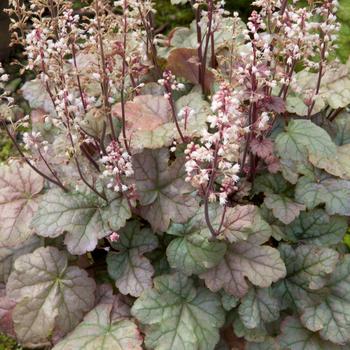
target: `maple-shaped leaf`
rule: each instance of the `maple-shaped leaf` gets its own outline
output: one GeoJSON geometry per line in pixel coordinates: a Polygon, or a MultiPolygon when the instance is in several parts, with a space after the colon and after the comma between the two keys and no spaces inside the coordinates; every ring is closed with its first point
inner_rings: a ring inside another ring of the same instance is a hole
{"type": "Polygon", "coordinates": [[[350,255],[348,254],[341,259],[325,285],[325,290],[324,295],[312,304],[305,306],[301,318],[303,324],[309,329],[314,332],[319,331],[322,338],[343,346],[350,343],[350,262],[350,255]]]}
{"type": "Polygon", "coordinates": [[[250,146],[250,148],[252,153],[263,159],[265,159],[271,155],[272,155],[274,150],[274,146],[273,141],[269,140],[271,139],[265,139],[267,138],[260,140],[255,138],[251,141],[250,146]]]}
{"type": "MultiPolygon", "coordinates": [[[[168,100],[164,96],[158,95],[140,95],[134,97],[134,100],[125,102],[125,114],[127,130],[131,133],[138,130],[152,130],[161,125],[170,121],[171,119],[171,107],[168,100]]],[[[120,118],[122,118],[122,113],[121,102],[113,106],[113,112],[120,118]]]]}
{"type": "Polygon", "coordinates": [[[63,336],[75,327],[83,317],[84,313],[88,311],[93,307],[95,286],[94,280],[88,277],[87,272],[75,266],[68,266],[67,255],[52,247],[42,247],[30,254],[23,255],[16,260],[7,283],[7,294],[18,303],[13,312],[13,319],[17,336],[23,345],[34,347],[49,345],[51,336],[57,333],[63,336]]]}
{"type": "Polygon", "coordinates": [[[310,154],[316,155],[321,154],[324,156],[332,156],[336,154],[336,146],[329,135],[326,131],[309,120],[305,120],[301,119],[297,120],[293,120],[288,125],[285,132],[279,134],[276,139],[276,149],[280,157],[284,159],[289,159],[297,161],[303,161],[310,154]]]}
{"type": "MultiPolygon", "coordinates": [[[[245,350],[281,350],[281,349],[276,339],[275,339],[271,337],[267,337],[261,342],[248,342],[246,346],[245,350]]],[[[291,350],[293,349],[288,349],[291,350]]]]}
{"type": "Polygon", "coordinates": [[[264,288],[269,287],[272,283],[277,281],[286,275],[286,269],[284,264],[277,249],[268,246],[260,245],[268,240],[269,235],[263,234],[256,232],[255,234],[251,234],[247,240],[238,242],[230,245],[224,257],[217,266],[200,275],[205,281],[208,288],[214,292],[218,291],[222,288],[228,293],[238,297],[242,297],[248,292],[249,286],[246,278],[254,285],[264,288]]]}
{"type": "Polygon", "coordinates": [[[7,248],[6,247],[0,248],[0,282],[6,282],[10,273],[13,264],[16,259],[20,256],[25,254],[30,253],[43,244],[43,239],[37,236],[34,236],[21,243],[21,245],[17,247],[7,248]]]}
{"type": "Polygon", "coordinates": [[[314,333],[306,329],[297,318],[289,316],[282,322],[281,330],[281,334],[278,338],[278,342],[280,345],[282,350],[286,349],[291,350],[344,350],[344,347],[339,346],[331,343],[331,342],[323,340],[317,333],[314,333]]]}
{"type": "Polygon", "coordinates": [[[246,328],[252,329],[258,327],[262,325],[266,322],[271,322],[277,320],[279,316],[280,307],[279,300],[273,296],[271,288],[251,288],[246,295],[242,298],[241,303],[238,310],[240,318],[246,328]]]}
{"type": "MultiPolygon", "coordinates": [[[[126,127],[127,138],[130,143],[130,147],[137,152],[141,152],[144,148],[151,149],[155,149],[171,145],[174,139],[178,139],[179,135],[174,122],[169,102],[163,95],[148,95],[136,96],[132,101],[128,101],[125,105],[126,127]]],[[[201,136],[201,132],[206,126],[206,122],[209,109],[209,105],[198,92],[192,92],[187,95],[180,97],[175,104],[176,113],[178,114],[184,106],[191,109],[191,116],[186,122],[177,116],[180,127],[184,136],[189,137],[201,136]]],[[[120,118],[122,117],[121,110],[121,104],[118,104],[113,107],[113,113],[120,118]]]]}
{"type": "MultiPolygon", "coordinates": [[[[183,78],[195,85],[200,84],[199,77],[199,69],[198,54],[197,49],[185,48],[176,48],[170,51],[167,62],[167,68],[175,75],[183,78]]],[[[210,70],[206,69],[205,74],[205,91],[209,92],[215,80],[215,76],[210,70]]]]}
{"type": "Polygon", "coordinates": [[[268,335],[266,328],[262,325],[261,324],[257,327],[253,328],[247,328],[244,324],[240,318],[237,313],[234,313],[235,317],[233,323],[233,328],[234,332],[237,337],[245,339],[248,342],[254,342],[259,343],[264,341],[268,335]]]}
{"type": "Polygon", "coordinates": [[[5,333],[5,334],[10,336],[15,337],[14,327],[12,317],[12,313],[14,308],[16,304],[16,302],[8,296],[7,297],[6,292],[5,285],[0,284],[0,332],[5,333]]]}
{"type": "Polygon", "coordinates": [[[321,154],[310,154],[309,160],[314,166],[318,168],[323,169],[328,173],[337,177],[340,177],[341,179],[350,180],[350,159],[349,155],[350,151],[350,143],[342,146],[337,147],[335,155],[329,156],[321,154]]]}
{"type": "Polygon", "coordinates": [[[321,174],[320,176],[315,175],[313,176],[302,176],[297,182],[295,190],[295,197],[298,202],[305,204],[308,209],[312,209],[321,204],[325,204],[326,212],[331,215],[337,214],[346,216],[350,216],[350,181],[338,179],[327,176],[321,174]]]}
{"type": "Polygon", "coordinates": [[[18,246],[29,238],[33,233],[33,229],[30,228],[30,223],[35,212],[38,206],[39,195],[44,186],[44,179],[30,168],[27,164],[22,164],[18,162],[14,162],[9,165],[1,166],[0,171],[0,247],[5,247],[9,248],[18,246]]]}
{"type": "Polygon", "coordinates": [[[217,229],[221,228],[217,239],[224,239],[232,243],[239,241],[248,239],[251,234],[258,234],[262,237],[266,238],[271,235],[271,228],[262,218],[258,207],[248,204],[250,205],[237,205],[232,208],[230,207],[226,208],[226,212],[222,221],[222,208],[221,206],[217,208],[217,212],[213,220],[213,227],[217,229]]]}
{"type": "Polygon", "coordinates": [[[326,284],[328,275],[334,272],[338,261],[339,255],[334,249],[327,248],[309,245],[302,245],[294,249],[290,246],[286,244],[282,244],[279,248],[283,259],[287,268],[287,275],[285,279],[278,282],[274,289],[276,295],[278,295],[283,308],[292,307],[302,311],[308,305],[313,304],[313,302],[319,300],[322,293],[321,289],[326,284]]]}
{"type": "Polygon", "coordinates": [[[108,271],[110,275],[116,282],[116,286],[122,294],[129,294],[136,297],[140,295],[146,289],[151,288],[152,284],[152,278],[154,270],[150,262],[143,254],[154,250],[158,244],[158,240],[151,230],[147,228],[141,229],[139,222],[133,221],[128,223],[125,227],[118,232],[121,238],[116,242],[112,242],[113,248],[119,252],[109,252],[107,258],[108,271]]]}
{"type": "MultiPolygon", "coordinates": [[[[169,263],[171,267],[178,270],[187,275],[202,273],[208,269],[213,267],[218,264],[224,255],[226,250],[226,245],[224,242],[214,241],[211,240],[212,235],[207,229],[207,225],[204,218],[204,209],[201,207],[194,217],[184,224],[172,224],[166,233],[178,237],[171,241],[167,248],[166,253],[169,263]]],[[[210,215],[212,218],[216,216],[216,211],[210,211],[210,215]]]]}
{"type": "Polygon", "coordinates": [[[265,197],[264,202],[267,208],[271,209],[274,216],[278,219],[285,224],[291,223],[294,219],[298,217],[301,211],[306,209],[305,205],[297,203],[290,198],[286,196],[279,194],[271,194],[267,193],[265,197]]]}
{"type": "Polygon", "coordinates": [[[142,350],[142,337],[135,323],[125,317],[121,317],[117,310],[124,307],[120,302],[118,296],[111,295],[107,298],[103,298],[100,303],[85,316],[83,321],[69,334],[54,347],[53,350],[103,350],[142,350]]]}
{"type": "MultiPolygon", "coordinates": [[[[322,77],[319,93],[315,98],[315,105],[313,109],[313,115],[319,112],[327,106],[329,106],[333,109],[344,108],[350,103],[350,73],[349,64],[340,64],[340,62],[333,61],[327,68],[326,72],[322,77]]],[[[287,100],[287,111],[303,116],[307,115],[308,108],[304,101],[309,99],[315,89],[318,73],[303,70],[295,74],[294,78],[296,81],[295,86],[298,86],[298,92],[290,91],[287,100]]]]}
{"type": "Polygon", "coordinates": [[[293,242],[298,242],[302,241],[309,244],[320,245],[325,246],[334,245],[340,242],[343,238],[347,230],[347,220],[345,217],[335,216],[330,216],[322,209],[316,209],[306,212],[302,212],[299,217],[283,229],[284,232],[289,240],[293,242]]]}
{"type": "Polygon", "coordinates": [[[47,237],[56,237],[66,232],[65,243],[70,253],[79,255],[95,249],[98,239],[102,238],[119,229],[124,226],[126,221],[131,215],[127,200],[117,195],[111,197],[108,203],[93,193],[89,192],[76,192],[67,193],[58,189],[54,189],[49,191],[42,197],[39,208],[32,222],[33,227],[40,236],[47,237]]]}
{"type": "Polygon", "coordinates": [[[293,189],[291,185],[287,182],[281,174],[264,174],[257,177],[257,178],[254,184],[254,192],[257,193],[264,192],[265,196],[264,203],[266,207],[272,210],[273,215],[285,224],[288,224],[294,220],[299,215],[301,211],[306,209],[304,204],[301,204],[294,201],[293,196],[293,189]]]}
{"type": "Polygon", "coordinates": [[[219,340],[219,328],[224,324],[224,314],[219,297],[206,289],[201,287],[196,289],[192,281],[187,277],[176,272],[175,274],[159,276],[154,279],[154,288],[145,291],[135,303],[132,308],[132,313],[142,324],[147,325],[145,343],[148,348],[156,350],[195,350],[199,349],[204,350],[213,350],[216,344],[219,340]]]}
{"type": "Polygon", "coordinates": [[[167,230],[171,221],[178,223],[184,223],[197,212],[198,203],[190,194],[194,189],[184,180],[185,174],[184,163],[184,159],[178,157],[169,167],[169,153],[168,149],[163,148],[158,150],[147,150],[133,157],[133,161],[135,176],[135,180],[140,202],[142,206],[140,212],[142,217],[150,223],[154,231],[163,232],[167,230]]]}

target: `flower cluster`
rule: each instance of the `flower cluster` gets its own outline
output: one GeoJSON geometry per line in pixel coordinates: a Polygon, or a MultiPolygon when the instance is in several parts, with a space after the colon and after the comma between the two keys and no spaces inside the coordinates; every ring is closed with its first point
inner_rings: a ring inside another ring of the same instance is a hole
{"type": "Polygon", "coordinates": [[[102,156],[101,161],[104,166],[103,177],[109,179],[107,187],[114,190],[114,191],[126,194],[128,198],[135,198],[135,189],[134,184],[128,185],[124,179],[131,177],[134,173],[132,165],[130,156],[120,145],[117,141],[112,141],[106,149],[106,155],[102,156]]]}
{"type": "Polygon", "coordinates": [[[190,142],[185,152],[187,160],[185,166],[187,174],[186,180],[201,192],[207,195],[210,201],[216,201],[218,197],[220,202],[224,206],[227,202],[227,198],[237,189],[236,185],[239,179],[240,164],[238,164],[239,148],[240,141],[245,132],[242,126],[242,114],[240,111],[240,103],[229,84],[222,83],[218,92],[213,96],[211,108],[214,114],[208,117],[208,122],[210,125],[210,131],[204,130],[200,145],[190,142]]]}
{"type": "Polygon", "coordinates": [[[27,132],[23,133],[23,141],[26,150],[38,150],[43,149],[44,152],[47,152],[48,148],[48,143],[45,139],[44,141],[40,132],[31,131],[33,132],[27,132]]]}
{"type": "Polygon", "coordinates": [[[164,97],[168,99],[172,98],[171,97],[172,91],[181,90],[185,88],[184,84],[182,83],[177,82],[176,77],[169,69],[166,69],[163,73],[163,78],[158,80],[158,83],[163,86],[166,92],[165,91],[164,97]]]}

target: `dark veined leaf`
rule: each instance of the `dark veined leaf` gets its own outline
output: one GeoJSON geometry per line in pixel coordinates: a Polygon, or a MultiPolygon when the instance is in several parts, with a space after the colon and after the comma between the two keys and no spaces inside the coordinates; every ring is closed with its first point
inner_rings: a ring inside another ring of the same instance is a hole
{"type": "MultiPolygon", "coordinates": [[[[203,208],[201,208],[194,217],[189,220],[186,224],[172,224],[167,232],[168,234],[178,236],[168,244],[166,252],[169,263],[171,267],[176,269],[187,275],[203,273],[202,272],[217,265],[225,254],[226,250],[226,245],[224,242],[214,241],[210,240],[211,235],[205,222],[203,208]]],[[[214,218],[216,214],[216,211],[212,210],[210,214],[214,218]]]]}
{"type": "Polygon", "coordinates": [[[279,134],[276,139],[276,148],[280,158],[298,161],[303,161],[310,154],[316,155],[321,154],[324,156],[331,156],[336,154],[336,146],[329,135],[325,130],[308,120],[291,120],[285,132],[279,134]]]}
{"type": "Polygon", "coordinates": [[[0,282],[6,282],[10,273],[13,264],[16,259],[20,256],[25,254],[30,253],[40,246],[41,246],[43,242],[41,238],[37,236],[33,236],[27,240],[22,243],[19,247],[7,248],[0,248],[0,282]]]}
{"type": "Polygon", "coordinates": [[[282,244],[279,248],[283,259],[287,268],[287,275],[285,279],[278,282],[274,289],[275,293],[279,296],[280,301],[283,308],[291,307],[301,311],[307,306],[320,299],[323,292],[319,290],[326,284],[328,275],[334,272],[338,260],[339,254],[333,249],[307,245],[302,245],[294,249],[290,246],[286,244],[282,244]]]}
{"type": "Polygon", "coordinates": [[[142,324],[147,325],[145,342],[147,347],[156,350],[213,350],[216,344],[219,340],[219,328],[224,324],[224,314],[219,297],[204,288],[195,288],[192,281],[183,275],[176,273],[172,275],[163,275],[154,279],[154,289],[146,290],[136,301],[132,309],[132,313],[142,324]]]}
{"type": "Polygon", "coordinates": [[[322,209],[316,209],[306,212],[302,212],[299,217],[283,229],[284,232],[288,238],[293,242],[297,242],[302,241],[311,244],[325,246],[338,244],[342,240],[347,230],[347,220],[345,217],[335,216],[330,216],[322,209]]]}
{"type": "Polygon", "coordinates": [[[264,202],[267,208],[271,209],[274,216],[278,219],[285,224],[289,224],[296,218],[297,218],[302,210],[305,210],[305,205],[297,203],[290,198],[286,196],[278,194],[271,194],[267,193],[265,197],[264,202]]]}
{"type": "Polygon", "coordinates": [[[184,223],[197,212],[198,205],[197,201],[189,194],[194,190],[191,186],[184,181],[185,171],[183,165],[184,159],[178,158],[168,167],[169,157],[169,153],[168,149],[163,148],[159,150],[147,150],[133,157],[133,162],[135,174],[135,179],[140,202],[142,206],[140,213],[143,218],[149,222],[155,231],[166,231],[171,221],[178,223],[184,223]]]}
{"type": "Polygon", "coordinates": [[[337,147],[335,155],[330,156],[326,156],[322,154],[310,154],[309,159],[312,164],[316,167],[324,170],[328,173],[346,180],[350,180],[350,159],[349,155],[350,149],[350,143],[342,146],[337,147]]]}
{"type": "Polygon", "coordinates": [[[23,255],[16,260],[7,284],[7,293],[17,304],[13,312],[13,319],[17,336],[23,345],[33,347],[49,345],[51,336],[55,334],[64,335],[74,328],[83,317],[84,313],[88,311],[93,307],[95,286],[94,280],[88,277],[87,272],[75,266],[68,267],[67,255],[52,247],[42,247],[30,254],[23,255]]]}
{"type": "Polygon", "coordinates": [[[116,231],[125,225],[126,220],[131,216],[130,210],[126,200],[119,196],[112,197],[108,203],[93,193],[89,192],[78,192],[66,193],[58,189],[49,190],[43,197],[38,210],[32,222],[33,227],[40,236],[47,237],[56,237],[66,232],[65,242],[70,253],[79,255],[95,249],[98,240],[108,235],[113,231],[116,231]]]}
{"type": "Polygon", "coordinates": [[[5,247],[7,248],[16,247],[28,239],[34,233],[30,227],[30,223],[35,212],[37,210],[39,195],[44,186],[44,179],[36,173],[26,164],[22,164],[18,162],[14,162],[9,165],[0,167],[0,247],[5,247]]]}
{"type": "Polygon", "coordinates": [[[314,176],[315,177],[304,176],[299,179],[296,185],[295,193],[295,197],[298,202],[305,204],[308,209],[312,209],[316,207],[320,204],[325,204],[326,212],[331,215],[337,214],[346,216],[350,216],[350,181],[342,180],[321,175],[320,177],[314,176]]]}
{"type": "Polygon", "coordinates": [[[119,231],[120,239],[116,242],[112,242],[113,248],[119,252],[109,252],[107,258],[108,271],[110,275],[116,282],[116,286],[122,294],[129,294],[136,297],[140,295],[145,289],[151,288],[152,284],[152,278],[154,270],[151,264],[147,258],[142,255],[153,250],[158,246],[158,241],[155,235],[147,228],[141,229],[139,222],[133,221],[119,231]]]}
{"type": "Polygon", "coordinates": [[[305,328],[297,318],[293,317],[287,317],[282,324],[281,330],[281,334],[278,338],[278,341],[281,347],[281,350],[287,349],[290,350],[340,350],[344,348],[331,343],[331,342],[321,339],[319,335],[310,331],[305,328]]]}
{"type": "Polygon", "coordinates": [[[222,288],[228,293],[238,297],[244,296],[248,291],[249,287],[246,278],[253,284],[260,287],[269,287],[272,283],[277,281],[286,275],[286,269],[284,264],[277,249],[267,246],[260,245],[269,239],[271,232],[268,234],[257,231],[256,233],[250,235],[246,241],[240,241],[229,246],[224,257],[217,266],[200,275],[205,281],[208,288],[214,292],[218,291],[222,288]]]}
{"type": "Polygon", "coordinates": [[[251,329],[256,328],[262,325],[266,322],[271,322],[277,320],[279,316],[280,307],[279,300],[274,297],[270,288],[251,288],[246,295],[242,298],[241,303],[238,310],[240,318],[245,327],[251,329]]]}
{"type": "Polygon", "coordinates": [[[120,299],[116,296],[109,296],[108,298],[104,298],[98,305],[85,316],[83,321],[69,334],[52,349],[55,350],[105,350],[142,350],[142,337],[136,325],[133,321],[120,316],[118,310],[125,307],[120,303],[120,299]]]}
{"type": "Polygon", "coordinates": [[[322,338],[343,346],[350,341],[350,258],[349,254],[342,258],[329,278],[325,286],[325,294],[323,298],[306,307],[305,308],[301,318],[304,325],[313,332],[319,331],[322,338]]]}
{"type": "MultiPolygon", "coordinates": [[[[249,342],[246,347],[245,350],[282,350],[279,345],[276,339],[270,337],[266,337],[263,342],[258,343],[254,342],[249,342]]],[[[288,349],[291,350],[293,349],[288,349]]]]}

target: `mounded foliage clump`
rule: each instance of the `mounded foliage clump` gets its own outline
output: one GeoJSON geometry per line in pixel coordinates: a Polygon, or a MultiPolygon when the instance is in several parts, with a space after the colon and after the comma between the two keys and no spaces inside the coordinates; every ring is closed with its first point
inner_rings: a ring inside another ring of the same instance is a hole
{"type": "MultiPolygon", "coordinates": [[[[22,46],[26,59],[23,69],[33,71],[35,78],[21,86],[21,93],[32,109],[29,116],[11,113],[20,109],[6,91],[7,73],[1,70],[3,110],[0,121],[21,157],[11,159],[0,167],[0,328],[26,348],[126,350],[221,350],[233,348],[251,350],[330,350],[350,348],[350,251],[344,242],[350,214],[350,90],[350,63],[340,63],[333,55],[339,27],[336,17],[337,3],[332,0],[323,0],[304,7],[297,1],[257,0],[247,23],[215,1],[190,1],[196,19],[189,26],[176,28],[165,37],[154,28],[154,13],[151,1],[120,1],[94,0],[77,12],[68,1],[31,0],[28,7],[11,0],[13,42],[22,46]]],[[[187,4],[186,0],[172,0],[172,4],[187,4]]]]}

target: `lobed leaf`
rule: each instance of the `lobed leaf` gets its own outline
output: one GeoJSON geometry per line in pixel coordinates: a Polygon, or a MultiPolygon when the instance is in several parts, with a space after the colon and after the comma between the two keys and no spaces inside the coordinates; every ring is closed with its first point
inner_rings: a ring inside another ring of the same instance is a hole
{"type": "Polygon", "coordinates": [[[95,281],[88,277],[87,272],[75,266],[69,267],[66,254],[62,253],[53,247],[42,247],[27,255],[23,255],[16,260],[7,284],[7,294],[11,296],[17,304],[13,312],[14,327],[18,338],[24,346],[44,346],[50,344],[50,337],[54,334],[64,335],[74,328],[82,318],[84,314],[92,308],[94,301],[95,281]]]}
{"type": "Polygon", "coordinates": [[[260,246],[266,239],[259,241],[258,234],[250,236],[248,240],[236,243],[229,246],[225,255],[221,262],[215,267],[200,275],[205,281],[208,288],[214,292],[218,291],[222,288],[228,293],[238,297],[243,297],[248,291],[249,287],[246,278],[255,285],[263,288],[268,287],[273,283],[286,276],[286,269],[278,251],[274,248],[267,246],[260,246]]]}
{"type": "Polygon", "coordinates": [[[143,206],[140,211],[140,215],[151,224],[154,231],[163,232],[167,230],[171,221],[178,223],[184,223],[196,213],[198,206],[197,202],[190,194],[193,190],[189,184],[184,181],[185,171],[183,165],[185,159],[178,158],[168,167],[169,155],[169,151],[164,148],[158,150],[147,150],[133,157],[133,161],[136,185],[139,196],[140,204],[143,206]]]}
{"type": "Polygon", "coordinates": [[[300,216],[283,229],[287,237],[287,238],[293,242],[297,242],[301,241],[310,244],[325,246],[334,245],[340,242],[343,238],[347,230],[347,220],[345,217],[335,216],[330,216],[322,209],[315,209],[310,211],[301,213],[300,216]]]}
{"type": "Polygon", "coordinates": [[[136,297],[140,296],[142,292],[152,286],[152,277],[154,273],[153,267],[147,258],[142,255],[153,250],[158,246],[158,241],[154,234],[147,228],[141,229],[140,225],[136,220],[127,224],[119,233],[120,237],[118,242],[112,244],[113,248],[119,252],[109,252],[107,256],[107,261],[108,271],[110,275],[116,282],[116,286],[122,294],[129,294],[136,297]]]}
{"type": "Polygon", "coordinates": [[[0,220],[1,224],[0,229],[0,247],[10,248],[14,248],[21,244],[33,235],[33,229],[30,228],[30,223],[34,214],[38,207],[39,195],[44,186],[44,179],[30,168],[28,164],[22,164],[18,162],[14,162],[9,165],[0,167],[0,220]]]}
{"type": "Polygon", "coordinates": [[[326,212],[331,215],[337,214],[346,216],[350,216],[350,181],[342,180],[323,176],[320,178],[304,176],[297,181],[295,192],[295,197],[298,202],[305,204],[308,209],[312,209],[321,204],[325,204],[326,212]]]}
{"type": "Polygon", "coordinates": [[[118,316],[115,311],[122,305],[119,305],[118,296],[111,296],[107,299],[103,300],[92,310],[85,316],[83,321],[69,334],[52,349],[55,350],[104,350],[142,350],[142,337],[135,323],[131,320],[118,316]]]}
{"type": "Polygon", "coordinates": [[[310,332],[309,330],[305,329],[301,323],[297,318],[292,317],[288,317],[283,321],[281,329],[282,333],[278,338],[279,344],[281,345],[282,349],[295,350],[340,350],[344,348],[327,341],[321,339],[317,333],[310,332]]]}
{"type": "Polygon", "coordinates": [[[288,159],[296,161],[302,161],[306,158],[308,154],[315,155],[332,156],[336,154],[336,146],[332,141],[330,136],[325,130],[308,120],[301,119],[297,120],[294,119],[290,121],[285,132],[279,134],[276,139],[276,149],[280,157],[284,159],[288,159]]]}
{"type": "Polygon", "coordinates": [[[182,350],[213,350],[216,344],[219,340],[219,334],[218,329],[224,324],[224,314],[219,297],[204,288],[195,288],[192,281],[183,275],[176,273],[172,275],[163,275],[154,279],[154,288],[146,291],[137,299],[132,308],[132,313],[142,324],[147,325],[146,330],[146,346],[155,350],[169,350],[173,349],[182,350]]]}
{"type": "Polygon", "coordinates": [[[58,189],[54,189],[47,192],[42,199],[38,211],[33,219],[32,224],[37,233],[41,236],[46,237],[56,237],[66,232],[65,241],[67,248],[70,253],[80,255],[95,249],[98,240],[106,236],[124,226],[126,221],[131,215],[127,200],[117,195],[107,203],[99,197],[93,193],[76,192],[66,193],[58,189]]]}
{"type": "Polygon", "coordinates": [[[251,288],[246,295],[242,298],[241,303],[238,309],[239,315],[241,320],[245,327],[251,329],[256,328],[260,326],[266,322],[271,322],[277,320],[279,317],[280,305],[278,300],[274,297],[270,288],[251,288]]]}

